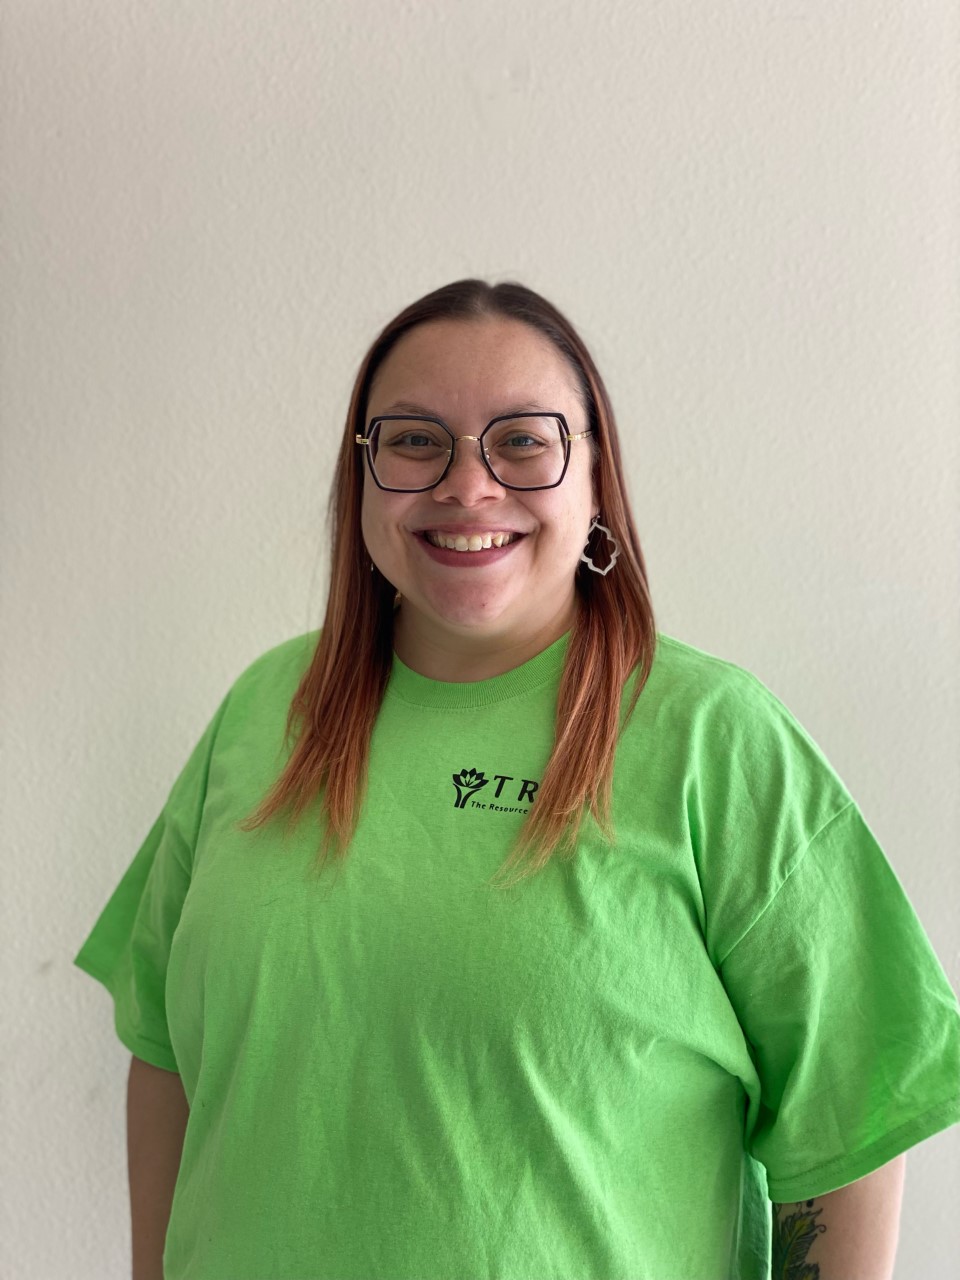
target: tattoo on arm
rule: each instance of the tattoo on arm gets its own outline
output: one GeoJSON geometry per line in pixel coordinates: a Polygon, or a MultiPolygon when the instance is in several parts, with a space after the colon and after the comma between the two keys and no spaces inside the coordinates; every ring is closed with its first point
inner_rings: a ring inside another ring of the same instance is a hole
{"type": "Polygon", "coordinates": [[[819,1234],[826,1231],[826,1225],[815,1222],[823,1207],[813,1210],[814,1200],[796,1204],[793,1212],[781,1215],[786,1206],[773,1203],[772,1207],[773,1219],[771,1280],[820,1280],[819,1264],[806,1262],[810,1248],[819,1234]]]}

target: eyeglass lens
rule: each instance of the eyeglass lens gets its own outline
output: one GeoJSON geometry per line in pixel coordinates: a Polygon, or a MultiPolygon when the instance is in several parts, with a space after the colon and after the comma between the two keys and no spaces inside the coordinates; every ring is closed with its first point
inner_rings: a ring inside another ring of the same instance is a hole
{"type": "MultiPolygon", "coordinates": [[[[568,447],[559,419],[546,415],[505,419],[494,424],[483,434],[482,443],[492,470],[498,480],[510,486],[536,488],[556,484],[562,476],[568,447]]],[[[452,437],[435,422],[413,418],[375,420],[370,431],[370,454],[378,481],[389,489],[422,489],[437,482],[447,464],[453,442],[452,437]]],[[[464,447],[473,446],[469,440],[464,447]]]]}

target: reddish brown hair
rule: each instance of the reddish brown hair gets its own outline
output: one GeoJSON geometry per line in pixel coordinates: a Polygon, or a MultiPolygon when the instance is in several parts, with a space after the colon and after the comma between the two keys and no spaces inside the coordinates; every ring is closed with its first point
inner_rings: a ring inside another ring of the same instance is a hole
{"type": "MultiPolygon", "coordinates": [[[[364,432],[369,390],[379,367],[399,339],[417,325],[439,319],[513,318],[532,326],[552,342],[574,372],[581,404],[588,418],[600,522],[611,530],[622,551],[614,568],[603,577],[580,563],[576,584],[579,600],[559,689],[555,743],[534,804],[502,872],[528,858],[518,880],[541,869],[558,850],[572,857],[581,820],[588,808],[609,839],[613,765],[618,735],[650,675],[657,635],[644,560],[625,489],[614,414],[604,384],[585,345],[569,321],[543,297],[514,281],[491,285],[479,279],[465,279],[437,289],[411,304],[385,326],[361,363],[354,385],[331,493],[331,575],[326,614],[313,657],[292,700],[287,716],[286,743],[293,749],[282,772],[255,812],[239,824],[244,831],[259,827],[284,808],[296,822],[312,799],[319,796],[323,833],[316,866],[321,869],[331,851],[339,862],[345,859],[365,790],[370,739],[387,683],[392,662],[395,589],[370,563],[361,533],[363,458],[354,436],[364,432]],[[637,677],[623,708],[620,701],[633,671],[637,677]]],[[[604,564],[603,537],[593,559],[604,564]]]]}

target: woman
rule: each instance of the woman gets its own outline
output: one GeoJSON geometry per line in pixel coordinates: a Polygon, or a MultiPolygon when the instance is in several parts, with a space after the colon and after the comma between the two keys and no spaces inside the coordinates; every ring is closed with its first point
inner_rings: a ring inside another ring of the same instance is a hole
{"type": "Polygon", "coordinates": [[[960,1119],[960,1018],[955,997],[905,895],[846,787],[793,715],[749,672],[658,632],[623,480],[613,413],[600,376],[576,331],[552,305],[523,286],[464,280],[419,299],[386,327],[359,368],[334,482],[331,586],[324,627],[264,653],[229,690],[75,962],[113,993],[118,1036],[134,1056],[128,1104],[135,1274],[208,1280],[499,1278],[503,1280],[726,1280],[788,1274],[789,1265],[835,1262],[852,1246],[865,1275],[890,1274],[905,1150],[960,1119]]]}

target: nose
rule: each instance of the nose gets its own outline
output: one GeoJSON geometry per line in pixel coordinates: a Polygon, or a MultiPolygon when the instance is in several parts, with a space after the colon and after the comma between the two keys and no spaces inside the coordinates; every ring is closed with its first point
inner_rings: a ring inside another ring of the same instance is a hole
{"type": "Polygon", "coordinates": [[[466,435],[457,437],[454,447],[454,456],[449,470],[441,483],[432,490],[437,501],[451,501],[463,506],[470,506],[487,499],[502,497],[506,492],[505,488],[496,481],[487,468],[480,453],[481,447],[478,437],[466,435]]]}

